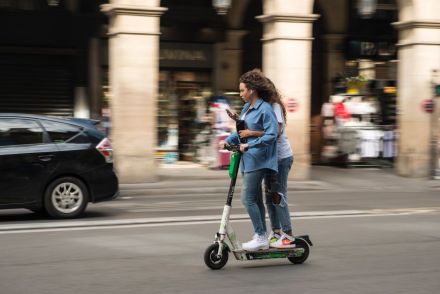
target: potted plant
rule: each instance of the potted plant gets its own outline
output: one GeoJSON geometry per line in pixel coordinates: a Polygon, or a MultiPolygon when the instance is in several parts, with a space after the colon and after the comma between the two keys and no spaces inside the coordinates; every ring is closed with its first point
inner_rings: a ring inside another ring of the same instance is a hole
{"type": "Polygon", "coordinates": [[[366,84],[367,81],[366,80],[363,76],[356,76],[354,77],[347,77],[345,80],[345,82],[347,89],[346,91],[348,95],[349,94],[355,95],[360,93],[360,90],[364,88],[366,84]]]}

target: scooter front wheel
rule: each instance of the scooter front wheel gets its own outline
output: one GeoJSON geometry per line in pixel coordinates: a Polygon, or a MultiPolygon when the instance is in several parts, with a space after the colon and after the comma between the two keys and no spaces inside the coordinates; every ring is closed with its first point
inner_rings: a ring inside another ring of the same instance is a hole
{"type": "Polygon", "coordinates": [[[221,258],[217,255],[219,247],[219,243],[214,243],[209,246],[206,250],[204,256],[204,260],[206,265],[210,268],[214,270],[216,270],[220,269],[225,266],[228,260],[228,251],[226,247],[223,250],[221,258]]]}
{"type": "Polygon", "coordinates": [[[295,255],[293,256],[289,256],[288,259],[291,262],[295,264],[301,264],[306,261],[309,255],[309,247],[307,243],[303,240],[302,239],[298,239],[294,241],[296,245],[295,250],[295,255]]]}

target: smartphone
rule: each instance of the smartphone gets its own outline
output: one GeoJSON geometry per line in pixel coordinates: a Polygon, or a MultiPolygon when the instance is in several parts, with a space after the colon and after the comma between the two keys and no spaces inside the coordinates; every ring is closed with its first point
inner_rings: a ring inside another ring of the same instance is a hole
{"type": "Polygon", "coordinates": [[[229,109],[225,109],[229,117],[234,120],[238,120],[237,119],[234,115],[229,109]]]}
{"type": "MultiPolygon", "coordinates": [[[[244,120],[237,120],[236,123],[236,127],[237,133],[242,130],[243,130],[247,129],[246,124],[244,120]]],[[[240,142],[242,143],[246,143],[247,142],[247,138],[240,138],[240,142]]]]}

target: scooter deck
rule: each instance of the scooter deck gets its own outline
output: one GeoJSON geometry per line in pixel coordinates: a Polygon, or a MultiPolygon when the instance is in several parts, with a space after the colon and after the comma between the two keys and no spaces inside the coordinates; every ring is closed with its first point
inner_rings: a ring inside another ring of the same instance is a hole
{"type": "MultiPolygon", "coordinates": [[[[253,253],[251,254],[258,253],[262,253],[266,252],[270,253],[274,253],[278,252],[282,253],[289,252],[294,252],[298,251],[299,247],[283,248],[275,248],[271,247],[268,249],[259,250],[251,251],[247,251],[243,249],[235,249],[231,251],[238,254],[247,253],[253,253]]],[[[302,240],[309,244],[310,246],[314,246],[313,245],[309,237],[309,235],[299,235],[294,237],[297,240],[302,240]]]]}
{"type": "Polygon", "coordinates": [[[301,256],[304,252],[304,248],[297,248],[272,248],[260,250],[252,251],[248,251],[241,249],[234,250],[232,251],[237,260],[250,260],[263,259],[284,258],[301,256]]]}
{"type": "MultiPolygon", "coordinates": [[[[297,243],[295,247],[287,248],[273,248],[258,250],[245,250],[241,248],[232,250],[233,253],[238,260],[249,260],[262,259],[299,257],[303,255],[306,252],[306,248],[303,247],[305,246],[297,243]]],[[[295,236],[295,239],[299,241],[300,240],[303,242],[308,243],[308,245],[313,246],[308,235],[303,235],[299,236],[295,236]]]]}
{"type": "Polygon", "coordinates": [[[273,248],[257,250],[248,250],[240,249],[232,250],[233,253],[240,253],[238,254],[246,253],[244,254],[250,253],[254,254],[255,253],[273,253],[282,252],[282,253],[295,251],[296,247],[291,247],[293,248],[273,248]]]}

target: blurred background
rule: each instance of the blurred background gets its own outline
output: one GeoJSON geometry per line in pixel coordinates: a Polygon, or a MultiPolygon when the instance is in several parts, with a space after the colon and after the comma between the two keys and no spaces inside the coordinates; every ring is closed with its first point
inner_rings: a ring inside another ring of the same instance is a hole
{"type": "Polygon", "coordinates": [[[221,168],[228,165],[229,155],[215,149],[218,141],[234,130],[234,126],[225,114],[225,108],[239,113],[242,106],[238,93],[238,79],[243,72],[259,67],[280,89],[288,112],[287,132],[296,156],[294,179],[309,179],[311,164],[355,166],[393,167],[399,175],[414,177],[438,176],[438,111],[434,106],[439,95],[440,45],[440,2],[436,0],[139,0],[0,0],[0,112],[14,112],[99,119],[102,131],[110,135],[114,147],[116,167],[122,182],[155,181],[157,165],[184,161],[200,163],[208,168],[221,168]]]}

